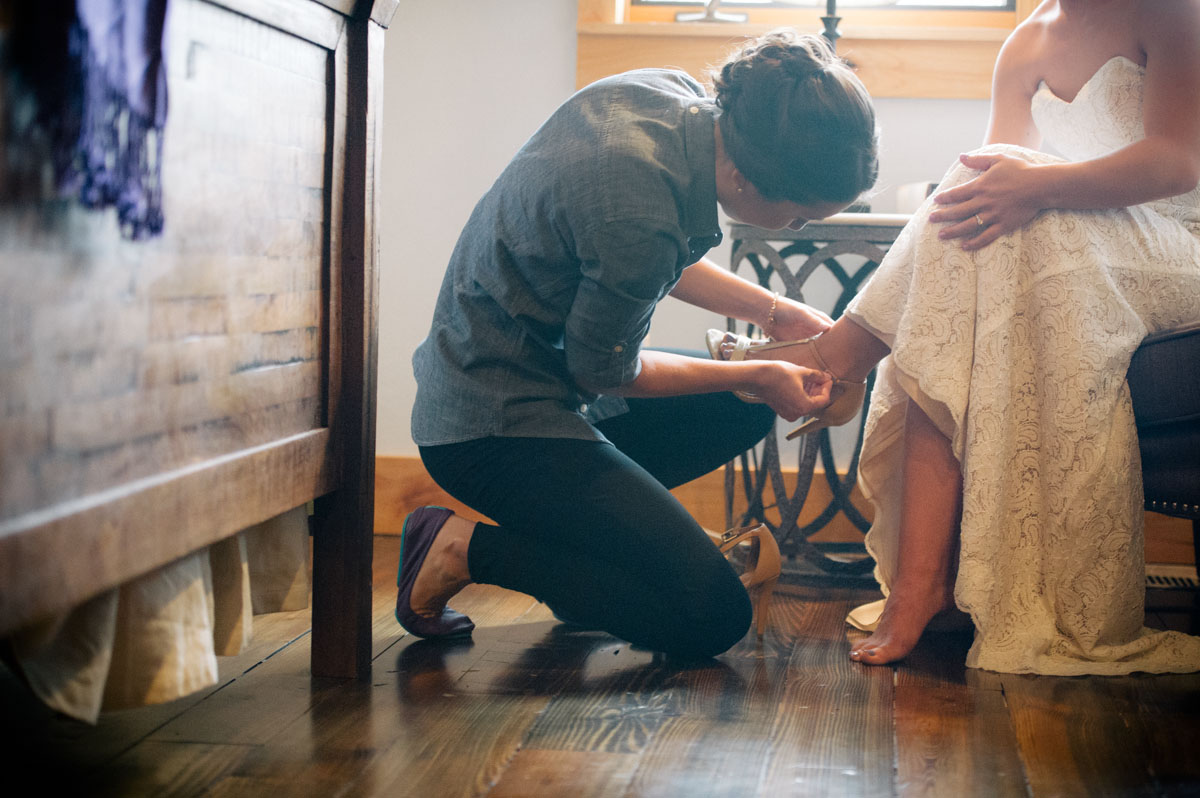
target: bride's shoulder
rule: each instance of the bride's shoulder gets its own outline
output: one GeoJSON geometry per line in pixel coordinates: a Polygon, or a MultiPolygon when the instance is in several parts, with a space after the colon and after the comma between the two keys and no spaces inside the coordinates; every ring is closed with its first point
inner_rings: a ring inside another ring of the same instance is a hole
{"type": "Polygon", "coordinates": [[[1014,28],[1002,45],[996,64],[997,79],[1011,85],[1020,85],[1030,94],[1035,90],[1043,72],[1048,50],[1051,46],[1046,16],[1040,8],[1014,28]]]}

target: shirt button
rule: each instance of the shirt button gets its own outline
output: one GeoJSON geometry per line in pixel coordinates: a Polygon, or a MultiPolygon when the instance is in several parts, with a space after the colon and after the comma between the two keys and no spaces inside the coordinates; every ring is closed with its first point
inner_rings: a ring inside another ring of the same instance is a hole
{"type": "Polygon", "coordinates": [[[699,109],[700,110],[698,106],[692,106],[689,110],[690,113],[694,115],[699,113],[699,109]]]}
{"type": "Polygon", "coordinates": [[[613,348],[613,352],[618,353],[624,352],[623,351],[623,346],[618,344],[619,345],[614,346],[613,348]]]}
{"type": "Polygon", "coordinates": [[[585,403],[580,405],[579,410],[580,414],[586,414],[589,408],[587,404],[585,403]]]}

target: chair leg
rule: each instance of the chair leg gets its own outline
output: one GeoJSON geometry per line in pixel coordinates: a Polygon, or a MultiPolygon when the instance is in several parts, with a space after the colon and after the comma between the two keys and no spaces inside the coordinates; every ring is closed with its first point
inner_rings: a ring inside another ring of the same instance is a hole
{"type": "MultiPolygon", "coordinates": [[[[1193,591],[1193,604],[1189,622],[1189,633],[1195,635],[1200,634],[1200,589],[1193,591]]],[[[1197,574],[1200,575],[1200,519],[1192,519],[1193,530],[1194,564],[1197,570],[1197,574]]]]}
{"type": "Polygon", "coordinates": [[[1194,563],[1200,575],[1200,517],[1192,521],[1193,529],[1194,563]]]}

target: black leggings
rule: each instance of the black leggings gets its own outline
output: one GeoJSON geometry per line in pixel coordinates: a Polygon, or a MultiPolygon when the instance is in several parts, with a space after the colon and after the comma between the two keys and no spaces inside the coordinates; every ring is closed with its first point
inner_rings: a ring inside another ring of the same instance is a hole
{"type": "Polygon", "coordinates": [[[776,416],[764,405],[745,404],[728,392],[667,398],[629,400],[629,413],[596,424],[612,444],[576,439],[495,437],[419,449],[426,468],[440,486],[457,499],[500,525],[476,524],[467,560],[472,580],[524,592],[546,603],[561,617],[608,632],[641,647],[687,658],[707,658],[727,650],[745,635],[752,617],[751,602],[732,568],[669,489],[716,469],[765,437],[776,416]]]}

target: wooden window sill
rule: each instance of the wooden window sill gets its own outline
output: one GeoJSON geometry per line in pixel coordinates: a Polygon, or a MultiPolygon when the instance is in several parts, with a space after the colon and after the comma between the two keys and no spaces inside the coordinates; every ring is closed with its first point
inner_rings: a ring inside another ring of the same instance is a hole
{"type": "MultiPolygon", "coordinates": [[[[854,67],[873,97],[907,98],[984,99],[989,98],[992,69],[1001,45],[1012,27],[878,26],[841,25],[838,50],[854,67]]],[[[709,68],[719,63],[735,44],[778,27],[772,23],[718,24],[657,22],[580,22],[577,27],[577,86],[581,87],[602,77],[633,68],[670,66],[680,68],[703,80],[709,68]]]]}

